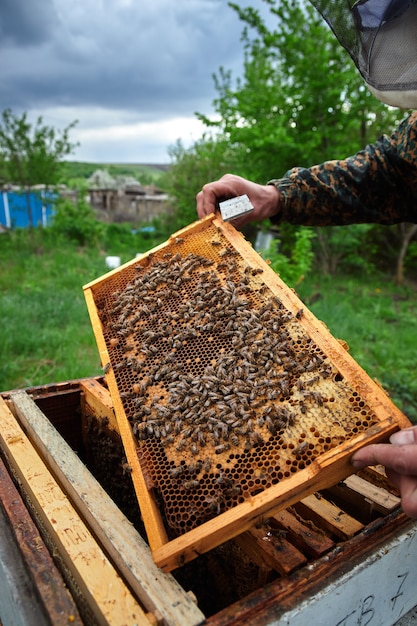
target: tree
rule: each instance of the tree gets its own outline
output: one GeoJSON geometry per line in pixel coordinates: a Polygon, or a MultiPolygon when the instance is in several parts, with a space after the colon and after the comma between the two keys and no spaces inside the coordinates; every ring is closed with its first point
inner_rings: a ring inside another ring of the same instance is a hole
{"type": "Polygon", "coordinates": [[[219,135],[215,139],[208,134],[186,150],[180,141],[169,148],[169,154],[172,161],[172,165],[164,177],[164,187],[173,201],[175,208],[174,220],[170,225],[171,229],[180,229],[196,219],[195,204],[195,198],[197,193],[206,182],[217,178],[231,170],[235,169],[237,165],[234,160],[233,153],[227,141],[223,141],[219,135]]]}
{"type": "Polygon", "coordinates": [[[352,61],[312,5],[302,0],[263,0],[269,7],[272,17],[268,22],[252,7],[240,8],[237,4],[229,3],[245,25],[242,37],[244,48],[244,76],[233,83],[231,73],[221,68],[214,78],[218,96],[214,103],[219,120],[214,122],[204,115],[197,114],[208,127],[216,127],[240,153],[241,174],[261,182],[280,175],[294,165],[308,166],[328,159],[341,158],[358,150],[388,127],[392,128],[398,121],[398,113],[379,102],[369,93],[352,61]]]}
{"type": "MultiPolygon", "coordinates": [[[[281,176],[293,166],[306,166],[353,154],[385,132],[389,132],[397,126],[404,113],[386,106],[370,94],[348,54],[340,45],[317,11],[306,0],[263,0],[269,9],[269,17],[262,19],[260,12],[251,7],[242,8],[232,2],[228,4],[238,15],[244,26],[242,36],[244,59],[243,75],[235,79],[229,70],[222,68],[213,77],[217,94],[214,104],[215,119],[201,113],[196,114],[210,133],[209,144],[203,139],[187,151],[177,151],[172,154],[175,160],[171,173],[175,177],[180,170],[183,175],[182,184],[171,185],[179,205],[194,207],[194,196],[204,183],[228,171],[261,183],[281,176]],[[225,159],[221,158],[224,149],[225,159]]],[[[314,247],[319,265],[324,266],[331,272],[336,270],[339,260],[348,258],[355,267],[360,263],[372,263],[372,257],[359,259],[353,264],[355,254],[366,256],[373,246],[365,245],[377,229],[358,225],[343,227],[342,234],[335,228],[320,229],[320,237],[315,240],[314,247]]],[[[286,238],[286,230],[281,227],[281,238],[286,238]]],[[[290,248],[283,239],[282,250],[290,248]]]]}
{"type": "Polygon", "coordinates": [[[43,183],[48,188],[53,188],[59,182],[64,158],[72,152],[77,144],[69,142],[69,132],[77,124],[76,120],[70,124],[62,131],[58,131],[52,127],[44,125],[42,117],[38,117],[34,126],[28,121],[26,112],[20,116],[16,115],[9,109],[5,109],[2,114],[2,120],[0,124],[0,156],[2,160],[2,176],[9,182],[19,185],[26,195],[29,224],[33,226],[32,214],[30,202],[30,191],[33,186],[43,183]]]}

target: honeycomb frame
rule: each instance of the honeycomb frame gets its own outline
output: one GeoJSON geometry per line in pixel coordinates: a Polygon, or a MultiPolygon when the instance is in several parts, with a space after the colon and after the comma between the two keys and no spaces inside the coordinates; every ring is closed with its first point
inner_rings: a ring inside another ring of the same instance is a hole
{"type": "Polygon", "coordinates": [[[153,558],[167,572],[237,535],[263,519],[322,488],[329,487],[354,472],[348,460],[355,450],[368,443],[386,440],[394,430],[410,425],[408,420],[350,356],[340,341],[336,340],[234,227],[217,216],[210,216],[173,234],[168,241],[83,287],[87,305],[153,558]]]}

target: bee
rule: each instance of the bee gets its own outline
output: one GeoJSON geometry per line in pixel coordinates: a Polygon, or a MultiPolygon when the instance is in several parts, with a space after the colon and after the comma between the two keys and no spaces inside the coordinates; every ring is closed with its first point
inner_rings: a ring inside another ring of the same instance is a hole
{"type": "Polygon", "coordinates": [[[169,471],[170,475],[174,478],[178,478],[179,477],[183,474],[185,470],[185,466],[181,465],[173,468],[169,471]]]}
{"type": "Polygon", "coordinates": [[[201,465],[202,470],[206,472],[207,474],[210,470],[212,465],[212,462],[210,458],[206,458],[202,463],[202,467],[201,465]]]}
{"type": "Polygon", "coordinates": [[[230,449],[230,444],[228,443],[221,443],[223,444],[216,445],[214,448],[215,454],[221,454],[224,452],[225,452],[230,449]]]}
{"type": "Polygon", "coordinates": [[[249,437],[251,441],[254,446],[260,446],[264,444],[264,441],[260,434],[256,431],[254,431],[249,433],[249,437]]]}
{"type": "Polygon", "coordinates": [[[103,370],[104,375],[105,375],[110,371],[111,367],[111,363],[109,362],[104,365],[103,370]]]}
{"type": "Polygon", "coordinates": [[[184,489],[188,491],[195,490],[199,487],[200,483],[198,480],[194,479],[190,480],[187,480],[182,483],[184,489]]]}
{"type": "Polygon", "coordinates": [[[268,429],[268,430],[272,436],[276,436],[277,432],[276,426],[275,425],[272,419],[268,416],[267,416],[265,420],[266,425],[268,429]]]}
{"type": "Polygon", "coordinates": [[[299,392],[300,391],[304,390],[305,386],[305,381],[298,379],[296,385],[296,386],[299,392]]]}
{"type": "Polygon", "coordinates": [[[119,371],[125,368],[128,364],[126,360],[125,360],[118,363],[114,366],[114,369],[117,371],[119,371]]]}
{"type": "Polygon", "coordinates": [[[184,438],[180,440],[176,447],[176,451],[181,452],[185,447],[187,442],[188,441],[184,438]]]}
{"type": "Polygon", "coordinates": [[[123,473],[124,474],[129,474],[133,471],[131,466],[126,462],[122,463],[121,465],[123,473]]]}
{"type": "Polygon", "coordinates": [[[303,316],[304,313],[303,308],[302,308],[297,311],[295,316],[297,320],[300,320],[303,316]]]}
{"type": "Polygon", "coordinates": [[[197,461],[194,463],[190,463],[188,466],[188,472],[191,474],[196,474],[200,472],[202,465],[202,461],[197,461]]]}
{"type": "Polygon", "coordinates": [[[198,430],[197,439],[197,441],[200,446],[201,447],[205,447],[206,443],[206,441],[205,434],[200,430],[198,430]]]}
{"type": "Polygon", "coordinates": [[[233,434],[230,436],[230,440],[233,446],[237,447],[239,444],[239,439],[237,435],[235,434],[233,434]]]}
{"type": "Polygon", "coordinates": [[[304,392],[304,397],[312,400],[316,402],[321,406],[323,405],[323,399],[322,395],[318,392],[314,391],[307,391],[309,392],[304,392]]]}
{"type": "Polygon", "coordinates": [[[308,442],[307,441],[303,441],[293,450],[293,454],[297,456],[302,455],[306,450],[308,446],[308,442]]]}
{"type": "Polygon", "coordinates": [[[290,413],[287,418],[287,426],[293,426],[295,422],[295,413],[290,413]]]}
{"type": "Polygon", "coordinates": [[[204,500],[207,504],[208,511],[211,513],[216,513],[214,514],[219,515],[221,510],[221,506],[223,499],[221,496],[206,496],[204,500]]]}
{"type": "Polygon", "coordinates": [[[227,489],[226,492],[227,496],[230,498],[241,495],[242,491],[240,485],[233,485],[227,489]]]}

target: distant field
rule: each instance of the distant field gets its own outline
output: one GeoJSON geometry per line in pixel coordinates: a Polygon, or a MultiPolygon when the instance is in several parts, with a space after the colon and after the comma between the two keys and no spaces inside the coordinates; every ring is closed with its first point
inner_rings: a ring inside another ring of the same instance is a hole
{"type": "Polygon", "coordinates": [[[95,163],[75,161],[66,161],[64,169],[63,182],[67,184],[75,180],[84,180],[90,177],[97,169],[106,170],[113,176],[121,175],[135,177],[142,185],[155,184],[160,184],[163,179],[165,173],[169,168],[169,164],[136,164],[126,163],[122,164],[112,163],[95,163]]]}

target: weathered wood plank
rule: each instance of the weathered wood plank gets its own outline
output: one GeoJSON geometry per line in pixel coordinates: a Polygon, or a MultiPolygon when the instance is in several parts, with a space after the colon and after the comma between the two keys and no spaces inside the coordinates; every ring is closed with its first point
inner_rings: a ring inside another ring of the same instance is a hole
{"type": "Polygon", "coordinates": [[[266,533],[264,528],[254,528],[238,536],[235,540],[239,545],[252,559],[258,566],[266,566],[282,575],[287,575],[307,563],[307,558],[294,546],[283,537],[269,536],[266,533]]]}
{"type": "MultiPolygon", "coordinates": [[[[154,563],[148,546],[77,456],[60,436],[29,396],[23,392],[15,392],[11,397],[15,413],[52,472],[63,487],[68,496],[79,511],[120,573],[146,608],[151,611],[161,615],[166,624],[186,626],[194,626],[204,621],[204,616],[195,603],[173,577],[162,572],[154,563]]],[[[106,399],[106,391],[100,391],[100,397],[106,399]]]]}
{"type": "MultiPolygon", "coordinates": [[[[66,580],[67,584],[78,588],[94,618],[101,625],[117,624],[124,625],[138,624],[149,626],[150,622],[141,607],[102,550],[48,469],[3,399],[0,397],[0,417],[1,421],[0,442],[7,462],[12,468],[36,513],[46,534],[54,546],[71,578],[66,580]]],[[[81,614],[86,609],[80,607],[81,614]]]]}
{"type": "Polygon", "coordinates": [[[342,539],[347,539],[353,536],[363,528],[363,524],[327,500],[323,497],[318,498],[316,495],[310,495],[295,505],[295,509],[302,515],[311,520],[318,526],[338,537],[342,539]]]}
{"type": "Polygon", "coordinates": [[[346,502],[352,502],[355,504],[367,502],[373,510],[385,515],[393,510],[400,505],[400,498],[392,494],[384,488],[373,485],[359,476],[353,475],[334,487],[340,494],[346,502]]]}
{"type": "Polygon", "coordinates": [[[0,459],[0,573],[0,622],[29,625],[33,624],[37,626],[53,624],[57,626],[66,626],[70,623],[81,626],[82,622],[77,607],[66,586],[62,577],[54,563],[46,546],[2,460],[0,459]]]}
{"type": "Polygon", "coordinates": [[[304,520],[299,519],[296,514],[288,510],[284,510],[271,517],[271,523],[275,523],[286,533],[286,537],[297,547],[303,552],[316,559],[328,551],[334,546],[334,541],[323,532],[321,532],[311,524],[304,520]]]}
{"type": "Polygon", "coordinates": [[[107,426],[112,430],[118,432],[118,427],[116,417],[114,412],[113,405],[109,391],[95,379],[87,379],[80,382],[80,388],[84,397],[82,401],[86,403],[92,413],[98,420],[105,421],[107,426]]]}

